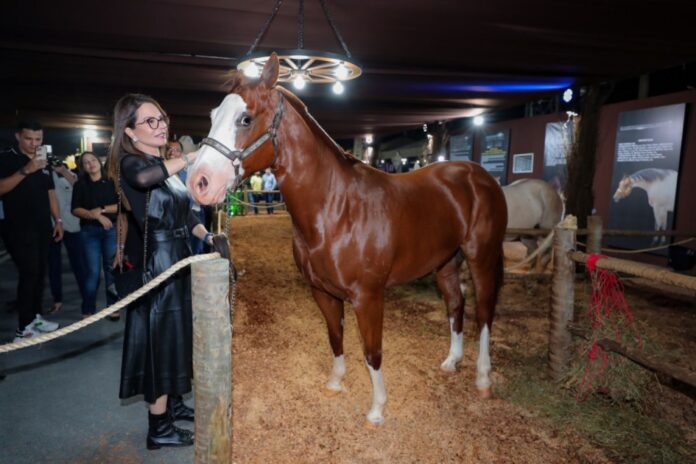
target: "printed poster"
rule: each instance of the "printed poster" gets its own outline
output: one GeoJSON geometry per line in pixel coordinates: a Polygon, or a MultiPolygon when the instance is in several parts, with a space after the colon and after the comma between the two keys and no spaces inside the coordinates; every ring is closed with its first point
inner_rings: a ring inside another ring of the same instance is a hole
{"type": "Polygon", "coordinates": [[[455,135],[451,136],[449,143],[450,155],[449,159],[453,161],[471,161],[473,158],[473,133],[464,133],[466,134],[455,135]]]}
{"type": "Polygon", "coordinates": [[[508,146],[509,142],[509,129],[494,132],[484,133],[482,142],[481,153],[481,164],[490,174],[496,178],[501,185],[507,185],[507,179],[508,146]]]}
{"type": "MultiPolygon", "coordinates": [[[[686,104],[672,105],[620,113],[617,132],[614,167],[612,176],[608,228],[639,230],[671,230],[673,226],[679,168],[680,164],[684,121],[686,104]]],[[[669,243],[672,238],[664,237],[613,237],[608,241],[614,246],[631,249],[639,249],[669,243]]],[[[666,254],[666,250],[661,250],[659,254],[666,254]]]]}
{"type": "Polygon", "coordinates": [[[560,193],[564,190],[567,179],[567,157],[569,156],[571,148],[575,140],[575,131],[576,123],[573,118],[565,122],[559,122],[549,123],[546,125],[544,146],[544,165],[542,174],[542,178],[548,182],[560,193]]]}

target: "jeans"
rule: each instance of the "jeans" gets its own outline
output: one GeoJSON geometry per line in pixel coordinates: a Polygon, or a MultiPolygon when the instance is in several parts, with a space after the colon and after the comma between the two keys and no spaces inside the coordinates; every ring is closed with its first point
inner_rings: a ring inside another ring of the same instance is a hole
{"type": "Polygon", "coordinates": [[[106,231],[101,225],[85,225],[80,232],[85,260],[85,276],[82,314],[88,315],[96,313],[96,298],[100,280],[100,275],[103,269],[105,279],[106,301],[109,306],[118,300],[114,292],[108,289],[113,289],[113,275],[111,269],[112,258],[116,251],[116,232],[114,227],[106,231]]]}
{"type": "Polygon", "coordinates": [[[51,242],[49,252],[49,281],[54,303],[63,302],[62,281],[62,246],[65,245],[70,265],[77,282],[80,294],[84,299],[85,266],[83,249],[80,243],[80,232],[65,232],[61,242],[51,242]]]}
{"type": "MultiPolygon", "coordinates": [[[[204,253],[208,248],[207,244],[206,244],[200,239],[191,233],[190,238],[190,244],[192,255],[196,255],[204,253]]],[[[199,211],[193,210],[194,215],[199,219],[200,223],[208,228],[206,224],[205,212],[203,206],[199,206],[199,211]]]]}
{"type": "Polygon", "coordinates": [[[15,230],[8,227],[3,233],[3,238],[8,251],[18,270],[19,276],[17,290],[18,328],[22,330],[35,319],[36,314],[40,314],[47,266],[49,245],[52,240],[50,229],[42,230],[31,229],[23,230],[15,230]]]}
{"type": "Polygon", "coordinates": [[[269,205],[272,205],[274,200],[274,193],[265,193],[266,201],[267,205],[267,213],[269,214],[273,214],[273,207],[269,205]]]}

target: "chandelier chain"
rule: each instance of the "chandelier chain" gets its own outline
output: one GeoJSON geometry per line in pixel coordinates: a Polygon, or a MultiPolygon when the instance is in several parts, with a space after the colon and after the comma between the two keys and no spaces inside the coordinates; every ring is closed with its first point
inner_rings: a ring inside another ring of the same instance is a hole
{"type": "Polygon", "coordinates": [[[275,18],[282,4],[283,0],[276,0],[271,16],[266,20],[266,22],[252,44],[247,53],[247,55],[251,55],[254,51],[267,32],[271,24],[275,18]]]}
{"type": "Polygon", "coordinates": [[[298,21],[298,49],[304,49],[304,0],[300,0],[299,4],[298,21]]]}
{"type": "Polygon", "coordinates": [[[338,30],[332,18],[329,13],[325,0],[319,0],[326,18],[334,33],[338,41],[342,47],[347,57],[351,58],[352,56],[346,44],[338,30]]]}

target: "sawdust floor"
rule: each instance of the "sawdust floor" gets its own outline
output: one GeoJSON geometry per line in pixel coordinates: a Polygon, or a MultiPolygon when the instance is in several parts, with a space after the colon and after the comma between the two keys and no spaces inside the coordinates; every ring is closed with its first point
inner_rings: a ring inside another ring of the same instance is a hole
{"type": "MultiPolygon", "coordinates": [[[[269,216],[247,216],[232,219],[232,248],[238,269],[245,271],[238,284],[233,346],[234,360],[234,463],[550,463],[611,462],[602,451],[574,431],[554,429],[546,420],[501,398],[480,399],[475,386],[475,358],[477,351],[470,307],[465,324],[465,356],[456,374],[444,374],[439,368],[449,349],[449,335],[444,307],[430,281],[390,289],[386,300],[383,368],[388,397],[383,426],[371,431],[363,426],[371,401],[370,379],[364,364],[356,321],[349,304],[346,309],[344,348],[347,368],[343,394],[329,398],[321,392],[332,364],[325,323],[292,259],[291,224],[288,215],[269,216]]],[[[511,350],[538,350],[547,343],[547,289],[528,289],[520,282],[504,288],[492,337],[493,388],[506,382],[500,367],[508,363],[505,353],[511,350]]]]}

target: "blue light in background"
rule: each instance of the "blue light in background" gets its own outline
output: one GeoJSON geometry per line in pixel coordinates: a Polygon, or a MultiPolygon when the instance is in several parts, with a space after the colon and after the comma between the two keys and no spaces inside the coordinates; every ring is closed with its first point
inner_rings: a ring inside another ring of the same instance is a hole
{"type": "Polygon", "coordinates": [[[574,81],[569,78],[560,78],[552,80],[521,82],[490,82],[460,83],[434,83],[419,85],[417,86],[421,88],[426,88],[430,90],[488,93],[523,92],[533,92],[558,90],[570,87],[574,81]]]}

